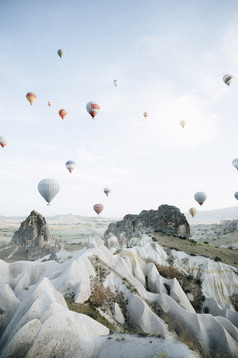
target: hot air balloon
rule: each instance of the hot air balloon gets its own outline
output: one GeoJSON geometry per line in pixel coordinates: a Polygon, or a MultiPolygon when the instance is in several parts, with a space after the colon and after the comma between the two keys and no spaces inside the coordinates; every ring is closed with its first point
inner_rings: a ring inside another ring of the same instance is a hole
{"type": "Polygon", "coordinates": [[[26,95],[27,100],[29,101],[31,105],[34,103],[37,98],[37,96],[32,92],[28,92],[26,95]]]}
{"type": "Polygon", "coordinates": [[[75,162],[71,160],[70,160],[66,162],[65,165],[68,170],[70,173],[71,174],[74,169],[76,165],[76,162],[75,162]]]}
{"type": "Polygon", "coordinates": [[[119,83],[119,82],[116,78],[113,82],[113,84],[117,87],[119,83]]]}
{"type": "Polygon", "coordinates": [[[189,210],[189,214],[190,213],[193,218],[197,212],[196,208],[190,208],[189,210]]]}
{"type": "Polygon", "coordinates": [[[238,158],[236,158],[232,160],[232,164],[238,171],[238,158]]]}
{"type": "Polygon", "coordinates": [[[111,189],[107,187],[105,189],[104,187],[104,192],[107,196],[111,193],[111,189]]]}
{"type": "Polygon", "coordinates": [[[65,56],[65,51],[61,49],[60,48],[57,52],[57,53],[61,59],[62,57],[63,59],[64,54],[65,56]]]}
{"type": "Polygon", "coordinates": [[[61,118],[64,119],[67,114],[67,111],[64,109],[60,109],[59,112],[58,112],[61,118]]]}
{"type": "Polygon", "coordinates": [[[194,195],[194,199],[201,205],[204,203],[207,197],[206,193],[204,192],[196,192],[194,195]]]}
{"type": "Polygon", "coordinates": [[[49,108],[50,107],[52,106],[52,102],[50,100],[48,103],[49,108]]]}
{"type": "Polygon", "coordinates": [[[234,196],[238,201],[238,190],[237,192],[235,192],[234,196]]]}
{"type": "Polygon", "coordinates": [[[55,179],[47,178],[42,180],[41,180],[38,185],[38,190],[39,192],[46,201],[48,204],[46,205],[50,205],[50,203],[55,196],[56,196],[60,189],[60,187],[58,183],[55,179]]]}
{"type": "Polygon", "coordinates": [[[87,103],[86,108],[86,109],[88,112],[92,117],[93,118],[95,117],[100,109],[100,107],[96,102],[92,101],[91,101],[87,103]]]}
{"type": "Polygon", "coordinates": [[[4,147],[7,145],[8,141],[8,139],[6,137],[2,136],[0,138],[0,144],[3,148],[4,147]]]}
{"type": "Polygon", "coordinates": [[[95,212],[99,215],[101,213],[103,209],[103,205],[101,204],[95,204],[93,208],[95,212]]]}
{"type": "Polygon", "coordinates": [[[145,117],[143,118],[147,118],[148,116],[148,112],[144,112],[143,116],[145,117]]]}
{"type": "Polygon", "coordinates": [[[232,82],[233,76],[229,74],[225,74],[227,75],[223,76],[223,82],[229,86],[230,86],[231,82],[232,82]]]}
{"type": "Polygon", "coordinates": [[[180,125],[183,129],[185,127],[186,123],[186,121],[185,120],[181,120],[180,123],[180,125]]]}

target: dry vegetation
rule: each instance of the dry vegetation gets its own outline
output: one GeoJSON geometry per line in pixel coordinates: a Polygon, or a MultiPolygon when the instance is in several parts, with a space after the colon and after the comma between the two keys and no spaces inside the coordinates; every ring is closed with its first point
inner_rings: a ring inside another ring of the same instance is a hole
{"type": "Polygon", "coordinates": [[[232,250],[218,247],[210,246],[207,244],[203,244],[199,243],[199,244],[192,240],[185,240],[175,237],[166,235],[162,233],[155,232],[150,234],[152,238],[160,244],[160,245],[166,249],[174,249],[179,251],[183,251],[191,255],[197,255],[207,257],[212,259],[216,261],[220,261],[227,264],[238,268],[238,250],[232,250]]]}

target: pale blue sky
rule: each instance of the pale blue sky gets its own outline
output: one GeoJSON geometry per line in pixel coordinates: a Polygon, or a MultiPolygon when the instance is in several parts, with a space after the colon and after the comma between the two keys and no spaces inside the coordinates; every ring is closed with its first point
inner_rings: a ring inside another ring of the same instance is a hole
{"type": "Polygon", "coordinates": [[[192,206],[201,211],[238,205],[233,193],[238,190],[238,172],[231,166],[232,159],[238,157],[238,1],[123,1],[34,1],[0,0],[0,135],[8,138],[8,145],[0,151],[0,178],[1,204],[0,215],[28,215],[33,208],[46,216],[71,213],[81,215],[94,216],[93,205],[101,202],[104,206],[103,217],[121,217],[128,213],[138,213],[145,209],[155,209],[162,204],[176,205],[184,213],[192,206]],[[49,208],[38,192],[37,185],[40,180],[48,177],[57,179],[61,189],[49,208]],[[93,121],[84,108],[88,101],[96,101],[102,108],[93,121]],[[206,191],[207,200],[201,209],[193,198],[195,191],[206,191]],[[222,81],[222,76],[229,72],[235,77],[229,89],[222,81]],[[65,167],[66,160],[74,160],[78,164],[71,176],[65,167]],[[25,96],[30,90],[38,95],[37,100],[31,107],[25,96]],[[69,113],[63,121],[59,116],[58,111],[64,107],[69,113]],[[65,57],[61,60],[57,54],[59,47],[65,50],[65,57]],[[107,198],[102,189],[107,186],[111,188],[111,195],[107,198]],[[183,118],[187,123],[183,130],[178,124],[183,118]],[[120,80],[117,89],[112,83],[114,79],[120,80]],[[147,120],[142,116],[146,110],[150,114],[147,120]],[[53,106],[49,109],[47,101],[53,101],[53,106]]]}

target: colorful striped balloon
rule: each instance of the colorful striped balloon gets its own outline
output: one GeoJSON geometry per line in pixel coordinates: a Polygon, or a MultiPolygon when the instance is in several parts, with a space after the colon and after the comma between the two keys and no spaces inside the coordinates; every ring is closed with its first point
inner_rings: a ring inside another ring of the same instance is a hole
{"type": "Polygon", "coordinates": [[[235,192],[234,196],[238,201],[238,192],[235,192]]]}
{"type": "Polygon", "coordinates": [[[92,117],[93,118],[95,117],[100,109],[100,107],[96,102],[92,101],[91,101],[87,103],[86,108],[86,109],[88,112],[92,117]]]}
{"type": "Polygon", "coordinates": [[[67,114],[67,111],[64,109],[60,109],[59,112],[58,112],[61,118],[64,119],[67,114]]]}
{"type": "Polygon", "coordinates": [[[99,215],[102,211],[104,207],[103,206],[102,204],[95,204],[93,208],[95,212],[99,215]]]}
{"type": "Polygon", "coordinates": [[[37,98],[37,96],[32,92],[28,92],[26,95],[26,97],[30,104],[32,105],[32,103],[34,103],[37,98]]]}
{"type": "Polygon", "coordinates": [[[229,74],[225,74],[227,75],[223,76],[223,82],[229,86],[230,86],[231,82],[232,82],[233,76],[229,74]]]}

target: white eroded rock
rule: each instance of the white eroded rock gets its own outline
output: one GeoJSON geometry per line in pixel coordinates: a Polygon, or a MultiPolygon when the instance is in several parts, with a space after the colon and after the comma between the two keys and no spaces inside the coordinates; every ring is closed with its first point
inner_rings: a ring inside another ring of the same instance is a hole
{"type": "Polygon", "coordinates": [[[107,245],[108,249],[118,249],[120,247],[119,242],[117,238],[114,234],[110,233],[107,240],[107,245]]]}
{"type": "Polygon", "coordinates": [[[119,241],[118,239],[120,247],[121,248],[127,248],[127,239],[122,232],[119,236],[119,241]]]}
{"type": "Polygon", "coordinates": [[[2,358],[6,357],[11,358],[25,358],[30,347],[35,337],[41,326],[41,322],[37,319],[34,319],[28,322],[18,330],[14,336],[13,336],[5,347],[0,356],[2,358]]]}
{"type": "Polygon", "coordinates": [[[87,247],[90,248],[99,248],[99,247],[104,245],[105,243],[105,241],[101,239],[99,235],[95,233],[91,235],[88,240],[88,244],[87,247]]]}
{"type": "Polygon", "coordinates": [[[203,293],[206,298],[213,298],[222,309],[227,308],[234,311],[229,298],[234,292],[238,293],[238,278],[237,271],[235,268],[225,264],[221,262],[217,262],[213,260],[200,256],[191,256],[181,251],[171,250],[174,258],[174,265],[178,268],[191,275],[198,278],[202,281],[202,289],[203,293]]]}
{"type": "Polygon", "coordinates": [[[136,295],[130,295],[128,299],[128,310],[130,314],[130,318],[132,319],[133,323],[137,328],[140,331],[156,335],[160,335],[165,338],[170,335],[163,320],[161,320],[158,316],[154,314],[150,308],[141,298],[136,295]]]}
{"type": "Polygon", "coordinates": [[[50,358],[54,355],[57,357],[67,357],[65,358],[83,357],[87,358],[92,356],[94,348],[94,341],[89,339],[90,336],[105,335],[109,334],[109,329],[87,316],[78,314],[70,311],[63,311],[65,312],[60,312],[52,316],[46,321],[45,321],[33,342],[31,347],[26,357],[27,358],[39,357],[50,358]]]}
{"type": "Polygon", "coordinates": [[[189,312],[180,307],[172,298],[165,294],[157,295],[156,301],[157,303],[167,315],[172,323],[176,333],[182,333],[197,340],[199,342],[203,349],[208,350],[222,352],[229,354],[236,354],[238,351],[238,343],[234,339],[223,326],[212,315],[208,314],[198,314],[189,312]]]}
{"type": "MultiPolygon", "coordinates": [[[[58,303],[58,305],[55,305],[56,311],[68,309],[67,305],[61,293],[55,290],[51,282],[46,278],[44,279],[34,286],[29,290],[27,296],[23,300],[18,306],[16,311],[4,332],[0,340],[0,347],[3,347],[17,332],[20,328],[33,319],[38,319],[42,322],[45,321],[43,317],[47,317],[47,311],[50,310],[52,311],[51,303],[58,303]]],[[[55,313],[55,310],[52,312],[55,313]]]]}
{"type": "Polygon", "coordinates": [[[0,287],[0,338],[7,325],[11,319],[20,303],[20,301],[15,295],[13,291],[9,285],[7,284],[1,284],[0,287]]]}
{"type": "Polygon", "coordinates": [[[115,318],[119,323],[123,325],[125,323],[125,319],[119,306],[118,303],[115,302],[113,305],[112,309],[113,313],[113,314],[115,318]]]}

